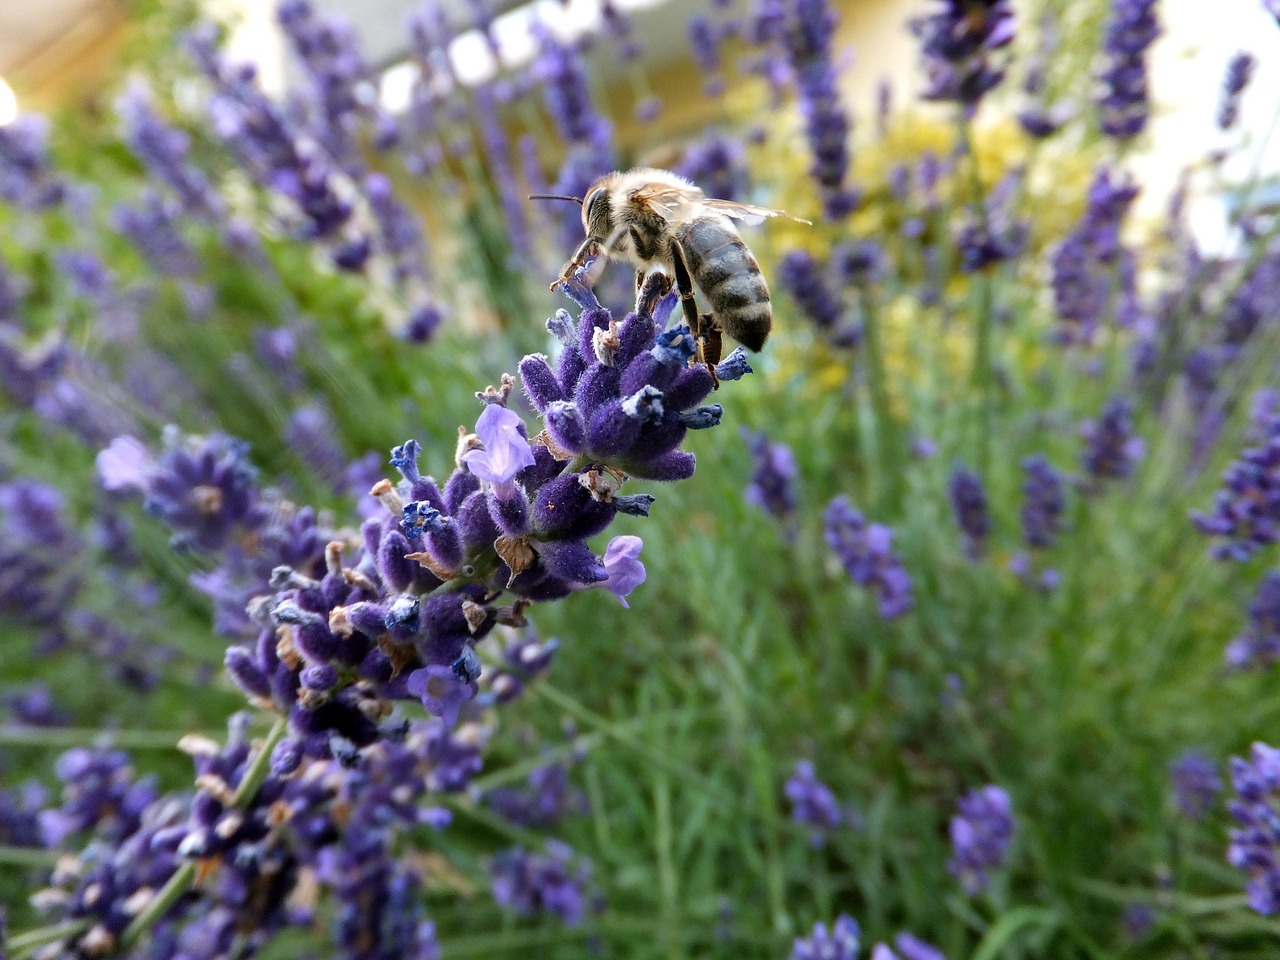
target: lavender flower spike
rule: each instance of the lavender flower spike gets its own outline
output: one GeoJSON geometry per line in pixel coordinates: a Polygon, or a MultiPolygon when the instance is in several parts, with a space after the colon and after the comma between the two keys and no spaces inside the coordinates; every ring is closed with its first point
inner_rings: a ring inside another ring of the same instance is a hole
{"type": "Polygon", "coordinates": [[[957,526],[965,538],[965,553],[972,560],[977,560],[985,553],[986,540],[991,528],[991,520],[986,493],[979,475],[958,462],[953,470],[949,484],[949,491],[957,526]]]}
{"type": "Polygon", "coordinates": [[[811,846],[818,848],[825,844],[827,833],[840,827],[845,821],[845,816],[830,788],[816,777],[813,762],[806,760],[797,761],[792,777],[785,783],[784,792],[792,806],[791,813],[793,822],[811,827],[810,840],[811,846]]]}
{"type": "Polygon", "coordinates": [[[494,495],[506,501],[516,495],[513,479],[521,470],[534,464],[535,459],[528,441],[521,433],[523,422],[518,414],[499,404],[489,404],[481,414],[476,423],[476,434],[483,443],[485,448],[467,451],[462,458],[475,477],[493,484],[494,495]]]}
{"type": "Polygon", "coordinates": [[[1222,97],[1217,116],[1217,124],[1221,130],[1229,130],[1234,126],[1239,116],[1240,103],[1243,93],[1251,81],[1257,66],[1256,58],[1251,54],[1242,51],[1237,53],[1229,63],[1223,87],[1222,97]]]}
{"type": "Polygon", "coordinates": [[[797,503],[795,480],[798,470],[794,455],[789,447],[782,443],[771,443],[766,434],[743,430],[754,467],[750,482],[745,491],[745,498],[748,503],[765,511],[778,520],[787,521],[794,515],[797,503]]]}
{"type": "Polygon", "coordinates": [[[911,609],[914,603],[911,577],[902,566],[901,558],[892,548],[892,529],[880,524],[868,524],[862,514],[854,508],[846,497],[839,496],[832,500],[824,514],[824,537],[828,546],[840,561],[848,575],[857,583],[871,588],[877,595],[881,615],[887,619],[897,618],[911,609]]]}
{"type": "Polygon", "coordinates": [[[994,784],[969,791],[958,803],[958,813],[950,820],[950,834],[953,846],[953,856],[948,865],[949,871],[960,879],[965,891],[973,896],[986,890],[990,882],[989,871],[1003,866],[1014,828],[1010,797],[1004,789],[994,784]]]}
{"type": "Polygon", "coordinates": [[[1170,777],[1174,785],[1179,812],[1184,817],[1194,822],[1201,822],[1212,807],[1214,800],[1224,787],[1212,759],[1201,751],[1185,750],[1169,766],[1170,777]]]}
{"type": "Polygon", "coordinates": [[[1226,862],[1248,874],[1246,889],[1249,905],[1258,913],[1268,916],[1280,912],[1280,842],[1275,825],[1280,819],[1280,750],[1255,741],[1248,759],[1232,757],[1230,763],[1231,782],[1238,798],[1228,803],[1228,810],[1239,827],[1231,831],[1226,862]]]}
{"type": "Polygon", "coordinates": [[[1267,573],[1259,584],[1248,606],[1248,623],[1243,632],[1228,645],[1226,652],[1227,665],[1235,669],[1260,668],[1266,667],[1280,660],[1280,571],[1274,570],[1267,573]]]}
{"type": "Polygon", "coordinates": [[[913,30],[921,39],[923,60],[929,83],[923,95],[927,99],[957,102],[972,111],[983,96],[999,84],[1005,75],[1005,66],[992,55],[1012,43],[1015,32],[1013,10],[1009,0],[940,0],[941,10],[912,24],[913,30]]]}
{"type": "Polygon", "coordinates": [[[1212,512],[1192,514],[1192,518],[1200,532],[1222,540],[1211,549],[1215,559],[1248,560],[1259,548],[1280,541],[1280,417],[1271,417],[1261,430],[1261,444],[1245,449],[1223,475],[1223,487],[1215,494],[1212,512]]]}
{"type": "Polygon", "coordinates": [[[1146,57],[1147,50],[1162,32],[1156,14],[1156,0],[1113,0],[1112,9],[1105,31],[1103,47],[1108,63],[1099,77],[1103,93],[1098,103],[1101,130],[1109,136],[1126,139],[1141,133],[1146,125],[1150,109],[1146,57]]]}
{"type": "Polygon", "coordinates": [[[789,960],[857,960],[860,947],[861,931],[856,921],[847,915],[840,914],[830,930],[822,923],[816,923],[809,938],[799,938],[794,941],[789,960]]]}

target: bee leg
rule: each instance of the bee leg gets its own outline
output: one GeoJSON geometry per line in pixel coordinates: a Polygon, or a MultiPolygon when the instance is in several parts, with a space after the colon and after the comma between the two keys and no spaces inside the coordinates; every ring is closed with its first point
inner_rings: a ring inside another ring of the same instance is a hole
{"type": "Polygon", "coordinates": [[[702,314],[698,340],[699,360],[704,363],[712,377],[714,388],[718,389],[719,383],[715,368],[721,360],[723,348],[722,331],[715,324],[712,314],[702,314]]]}
{"type": "Polygon", "coordinates": [[[679,242],[673,240],[671,246],[674,273],[684,318],[695,338],[698,336],[700,324],[692,281],[686,265],[685,256],[683,249],[679,242]]]}
{"type": "Polygon", "coordinates": [[[637,269],[635,276],[635,292],[636,300],[639,301],[643,288],[646,277],[646,272],[643,270],[637,269]]]}
{"type": "Polygon", "coordinates": [[[576,271],[584,265],[592,256],[598,248],[599,242],[597,238],[589,236],[578,246],[571,258],[565,264],[558,279],[550,285],[553,291],[561,284],[569,282],[576,271]]]}

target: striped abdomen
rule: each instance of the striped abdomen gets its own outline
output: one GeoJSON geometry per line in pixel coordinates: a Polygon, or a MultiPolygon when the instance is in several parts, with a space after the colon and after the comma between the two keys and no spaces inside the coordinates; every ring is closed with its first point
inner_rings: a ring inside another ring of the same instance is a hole
{"type": "Polygon", "coordinates": [[[771,328],[771,307],[769,290],[756,260],[734,228],[727,220],[717,216],[696,218],[682,228],[678,236],[684,251],[692,278],[704,295],[720,328],[749,349],[757,352],[763,347],[771,328]]]}

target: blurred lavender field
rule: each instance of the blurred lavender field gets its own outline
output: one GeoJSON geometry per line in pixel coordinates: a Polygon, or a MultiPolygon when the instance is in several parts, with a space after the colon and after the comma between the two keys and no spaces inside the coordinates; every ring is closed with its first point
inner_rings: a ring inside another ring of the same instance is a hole
{"type": "Polygon", "coordinates": [[[0,958],[746,957],[836,960],[1274,956],[1280,939],[1280,498],[1280,258],[1269,63],[1280,44],[1280,7],[1243,0],[1199,36],[1179,0],[921,0],[917,3],[767,0],[390,3],[345,17],[321,0],[211,7],[148,0],[132,6],[77,84],[14,68],[0,103],[0,958]],[[598,176],[637,165],[677,171],[711,197],[783,209],[800,218],[742,229],[773,292],[773,333],[764,349],[702,363],[669,278],[617,263],[549,285],[584,237],[579,205],[529,194],[584,196],[598,176]]]}

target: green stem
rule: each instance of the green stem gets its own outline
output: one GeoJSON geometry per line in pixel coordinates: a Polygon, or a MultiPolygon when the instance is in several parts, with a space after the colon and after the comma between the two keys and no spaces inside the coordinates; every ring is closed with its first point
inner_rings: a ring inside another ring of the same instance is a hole
{"type": "Polygon", "coordinates": [[[92,923],[88,918],[83,918],[45,927],[41,927],[13,937],[4,942],[5,954],[12,960],[24,960],[42,946],[60,941],[86,932],[92,923]]]}
{"type": "MultiPolygon", "coordinates": [[[[187,893],[195,879],[197,868],[195,861],[187,861],[180,866],[143,912],[132,921],[120,937],[120,950],[129,950],[187,893]]],[[[234,805],[242,809],[251,803],[269,772],[271,756],[275,747],[283,738],[288,729],[287,718],[281,717],[275,722],[250,766],[246,771],[234,795],[234,805]]]]}

